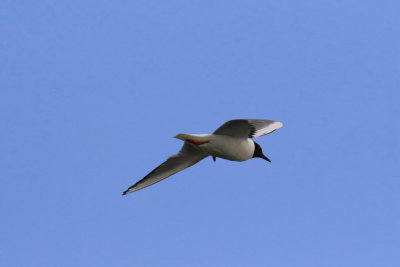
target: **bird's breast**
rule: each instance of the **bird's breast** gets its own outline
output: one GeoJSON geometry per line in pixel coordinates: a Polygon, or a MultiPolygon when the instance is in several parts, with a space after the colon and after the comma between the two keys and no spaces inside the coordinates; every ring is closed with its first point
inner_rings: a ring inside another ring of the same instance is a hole
{"type": "Polygon", "coordinates": [[[218,135],[212,135],[209,140],[209,142],[200,146],[200,148],[210,155],[229,160],[236,161],[244,161],[249,159],[253,157],[255,147],[254,143],[251,139],[245,138],[236,138],[228,136],[218,135]]]}

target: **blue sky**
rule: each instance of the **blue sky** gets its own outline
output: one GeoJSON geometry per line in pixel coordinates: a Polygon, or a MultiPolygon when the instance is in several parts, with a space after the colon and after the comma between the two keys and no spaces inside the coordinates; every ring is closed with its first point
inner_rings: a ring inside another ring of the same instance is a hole
{"type": "Polygon", "coordinates": [[[0,199],[1,214],[0,261],[2,266],[396,266],[400,261],[400,145],[399,106],[400,64],[399,5],[397,1],[160,1],[3,1],[0,10],[0,167],[2,180],[0,199]],[[178,133],[209,133],[228,120],[238,118],[274,119],[283,122],[284,128],[256,140],[273,163],[257,159],[241,163],[209,158],[190,168],[146,189],[121,197],[122,192],[180,149],[182,142],[171,137],[178,133]]]}

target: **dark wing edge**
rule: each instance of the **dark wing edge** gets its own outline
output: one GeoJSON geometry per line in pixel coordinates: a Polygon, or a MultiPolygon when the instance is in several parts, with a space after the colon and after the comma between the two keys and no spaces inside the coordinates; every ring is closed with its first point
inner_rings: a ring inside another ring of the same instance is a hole
{"type": "Polygon", "coordinates": [[[280,122],[271,120],[257,120],[249,119],[248,122],[250,126],[250,132],[248,137],[251,138],[259,137],[273,132],[278,129],[282,127],[284,125],[280,122]]]}
{"type": "Polygon", "coordinates": [[[212,133],[218,135],[225,135],[233,137],[237,137],[250,138],[258,137],[272,132],[276,130],[281,127],[282,127],[282,123],[277,121],[270,120],[250,119],[237,119],[235,120],[231,120],[225,123],[212,133]]]}
{"type": "Polygon", "coordinates": [[[122,195],[125,195],[129,193],[134,192],[154,184],[165,179],[166,178],[193,165],[208,156],[208,155],[200,151],[191,144],[185,142],[181,150],[177,154],[173,155],[153,170],[143,178],[123,192],[122,195]]]}

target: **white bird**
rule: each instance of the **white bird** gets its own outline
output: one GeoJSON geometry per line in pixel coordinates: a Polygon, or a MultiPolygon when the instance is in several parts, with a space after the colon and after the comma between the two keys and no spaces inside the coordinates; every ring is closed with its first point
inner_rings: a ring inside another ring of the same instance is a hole
{"type": "Polygon", "coordinates": [[[278,129],[284,125],[280,122],[271,120],[245,119],[229,120],[211,134],[178,134],[173,137],[185,142],[178,154],[173,155],[143,178],[123,192],[123,195],[139,190],[158,182],[176,173],[193,165],[208,156],[212,156],[215,162],[217,157],[233,161],[245,161],[252,158],[258,157],[271,162],[263,153],[259,144],[250,139],[270,133],[278,129]]]}

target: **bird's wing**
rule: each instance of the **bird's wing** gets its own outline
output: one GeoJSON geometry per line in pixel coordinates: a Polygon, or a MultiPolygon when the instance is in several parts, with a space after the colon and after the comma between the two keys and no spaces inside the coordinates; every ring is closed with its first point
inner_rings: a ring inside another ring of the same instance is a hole
{"type": "Polygon", "coordinates": [[[209,155],[202,152],[196,148],[192,144],[185,142],[178,154],[173,155],[143,178],[123,192],[123,195],[136,191],[151,185],[160,181],[176,173],[193,165],[198,162],[204,158],[209,155]]]}
{"type": "Polygon", "coordinates": [[[239,119],[237,120],[231,120],[225,123],[216,130],[213,134],[218,135],[225,135],[233,137],[253,138],[261,136],[270,133],[283,126],[281,122],[270,120],[246,119],[239,119]]]}

